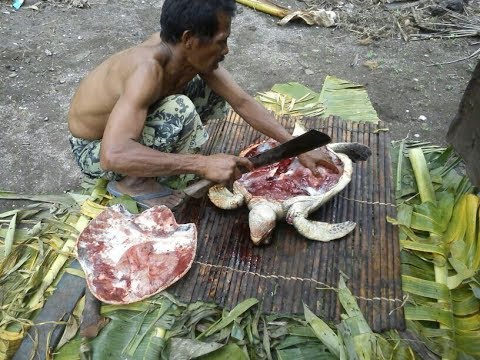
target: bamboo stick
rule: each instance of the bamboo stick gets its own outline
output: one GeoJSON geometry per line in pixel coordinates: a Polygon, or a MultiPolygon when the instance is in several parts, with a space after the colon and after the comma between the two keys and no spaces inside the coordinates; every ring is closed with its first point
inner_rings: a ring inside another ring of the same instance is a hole
{"type": "Polygon", "coordinates": [[[283,18],[289,14],[290,10],[283,8],[273,4],[269,4],[258,0],[235,0],[239,3],[246,6],[250,7],[254,9],[265,13],[271,15],[278,17],[283,18]]]}

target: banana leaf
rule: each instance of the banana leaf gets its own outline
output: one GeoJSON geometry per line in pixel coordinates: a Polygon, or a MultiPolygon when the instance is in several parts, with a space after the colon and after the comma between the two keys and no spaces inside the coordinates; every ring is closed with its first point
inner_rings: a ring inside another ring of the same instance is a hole
{"type": "Polygon", "coordinates": [[[304,312],[306,320],[312,328],[315,334],[329,350],[333,354],[338,358],[340,358],[340,355],[343,350],[340,342],[337,335],[334,332],[326,323],[311,312],[305,304],[304,307],[304,312]]]}
{"type": "Polygon", "coordinates": [[[233,360],[248,360],[248,357],[237,344],[230,343],[215,351],[207,355],[202,356],[197,359],[204,360],[222,360],[226,359],[233,360]]]}
{"type": "Polygon", "coordinates": [[[204,332],[200,334],[198,338],[207,337],[220,330],[227,326],[251,307],[259,302],[257,301],[259,300],[251,298],[246,300],[239,304],[233,309],[224,317],[222,319],[215,323],[204,332]]]}
{"type": "Polygon", "coordinates": [[[257,93],[256,99],[262,103],[265,107],[279,115],[288,114],[295,116],[322,116],[334,115],[346,120],[361,122],[367,122],[378,123],[379,119],[370,101],[367,93],[363,86],[353,84],[348,82],[328,75],[324,83],[320,94],[309,88],[297,82],[291,82],[284,84],[275,84],[270,91],[257,93]]]}
{"type": "Polygon", "coordinates": [[[3,245],[4,249],[4,256],[7,257],[10,253],[11,252],[14,240],[15,231],[17,218],[17,214],[14,214],[9,224],[4,243],[3,245]]]}
{"type": "Polygon", "coordinates": [[[317,116],[322,114],[324,110],[324,106],[320,100],[320,95],[313,90],[297,82],[290,82],[283,84],[275,84],[270,91],[264,92],[259,92],[256,97],[257,100],[262,103],[264,107],[278,115],[283,115],[288,114],[294,116],[317,116]]]}
{"type": "Polygon", "coordinates": [[[401,205],[398,209],[398,218],[388,220],[400,227],[402,251],[402,276],[403,290],[411,297],[404,310],[408,328],[416,333],[432,352],[444,358],[453,359],[469,358],[478,356],[478,349],[474,346],[466,346],[466,339],[476,343],[480,342],[480,319],[478,313],[479,300],[469,284],[477,282],[475,263],[479,241],[478,218],[479,197],[471,194],[472,188],[470,182],[457,168],[460,163],[458,158],[450,148],[444,149],[433,147],[425,143],[402,143],[398,150],[397,172],[396,176],[414,181],[413,186],[404,186],[406,182],[400,181],[401,187],[397,200],[401,205]],[[401,161],[408,154],[411,161],[401,161]]]}
{"type": "Polygon", "coordinates": [[[450,296],[449,292],[449,288],[443,284],[440,284],[433,281],[429,281],[405,275],[402,275],[403,290],[409,293],[419,295],[430,298],[435,299],[446,299],[450,296]]]}
{"type": "Polygon", "coordinates": [[[164,337],[164,332],[157,322],[159,319],[159,314],[164,314],[165,309],[159,308],[144,312],[125,311],[121,312],[113,312],[109,314],[111,320],[108,324],[90,344],[91,348],[92,360],[109,358],[116,359],[159,359],[161,352],[165,346],[164,337]]]}
{"type": "Polygon", "coordinates": [[[200,356],[208,354],[215,351],[224,346],[223,344],[213,342],[207,343],[192,339],[176,338],[172,338],[170,345],[169,360],[187,360],[199,357],[200,356]]]}
{"type": "Polygon", "coordinates": [[[363,86],[351,83],[333,76],[327,76],[324,82],[320,95],[320,100],[325,106],[324,116],[333,115],[338,116],[345,120],[360,122],[370,122],[376,124],[379,122],[378,116],[369,99],[367,92],[363,86]]]}
{"type": "Polygon", "coordinates": [[[80,353],[80,348],[81,346],[82,340],[78,334],[76,337],[72,339],[58,350],[59,351],[54,352],[54,360],[81,360],[80,353]]]}
{"type": "Polygon", "coordinates": [[[293,326],[288,327],[287,332],[288,330],[288,334],[296,336],[313,338],[317,337],[316,333],[312,327],[308,327],[295,325],[293,326]]]}
{"type": "Polygon", "coordinates": [[[4,191],[0,191],[0,199],[9,200],[25,200],[37,202],[46,202],[56,204],[61,204],[65,206],[74,206],[78,204],[73,197],[68,194],[56,195],[57,194],[45,195],[28,195],[18,194],[14,192],[4,191]]]}
{"type": "Polygon", "coordinates": [[[314,345],[307,345],[290,349],[277,349],[276,353],[278,360],[289,360],[293,359],[298,360],[333,360],[338,359],[338,357],[326,351],[324,346],[320,344],[316,344],[314,345]]]}
{"type": "Polygon", "coordinates": [[[287,337],[279,343],[276,347],[277,350],[281,350],[298,345],[307,344],[312,342],[312,340],[304,337],[296,336],[291,336],[287,337]]]}

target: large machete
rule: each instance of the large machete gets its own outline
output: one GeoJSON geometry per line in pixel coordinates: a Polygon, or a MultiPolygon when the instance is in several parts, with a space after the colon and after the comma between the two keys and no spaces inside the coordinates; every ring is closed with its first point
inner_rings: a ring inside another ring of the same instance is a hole
{"type": "MultiPolygon", "coordinates": [[[[330,143],[331,139],[327,134],[316,130],[310,130],[305,133],[276,147],[249,158],[255,169],[264,166],[289,158],[294,157],[330,143]]],[[[215,183],[209,180],[204,179],[184,189],[184,193],[194,198],[201,198],[211,186],[215,185],[215,183]]],[[[239,169],[243,172],[248,172],[248,169],[239,169]]]]}

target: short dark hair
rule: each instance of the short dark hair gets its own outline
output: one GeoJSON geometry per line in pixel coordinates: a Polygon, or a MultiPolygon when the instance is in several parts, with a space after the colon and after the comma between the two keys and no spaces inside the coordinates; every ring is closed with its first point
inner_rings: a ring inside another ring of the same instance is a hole
{"type": "Polygon", "coordinates": [[[194,35],[207,40],[212,38],[216,33],[218,29],[218,24],[217,13],[222,12],[231,17],[235,16],[236,6],[235,0],[165,0],[162,9],[160,23],[161,28],[160,35],[162,40],[174,44],[180,41],[184,31],[190,30],[194,35]]]}

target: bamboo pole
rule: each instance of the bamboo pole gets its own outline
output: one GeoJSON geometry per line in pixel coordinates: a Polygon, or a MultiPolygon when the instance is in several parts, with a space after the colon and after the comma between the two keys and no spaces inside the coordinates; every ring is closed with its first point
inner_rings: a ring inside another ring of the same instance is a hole
{"type": "Polygon", "coordinates": [[[265,13],[271,15],[281,18],[283,18],[289,14],[290,10],[279,6],[274,4],[270,4],[259,0],[235,0],[239,3],[265,13]]]}

